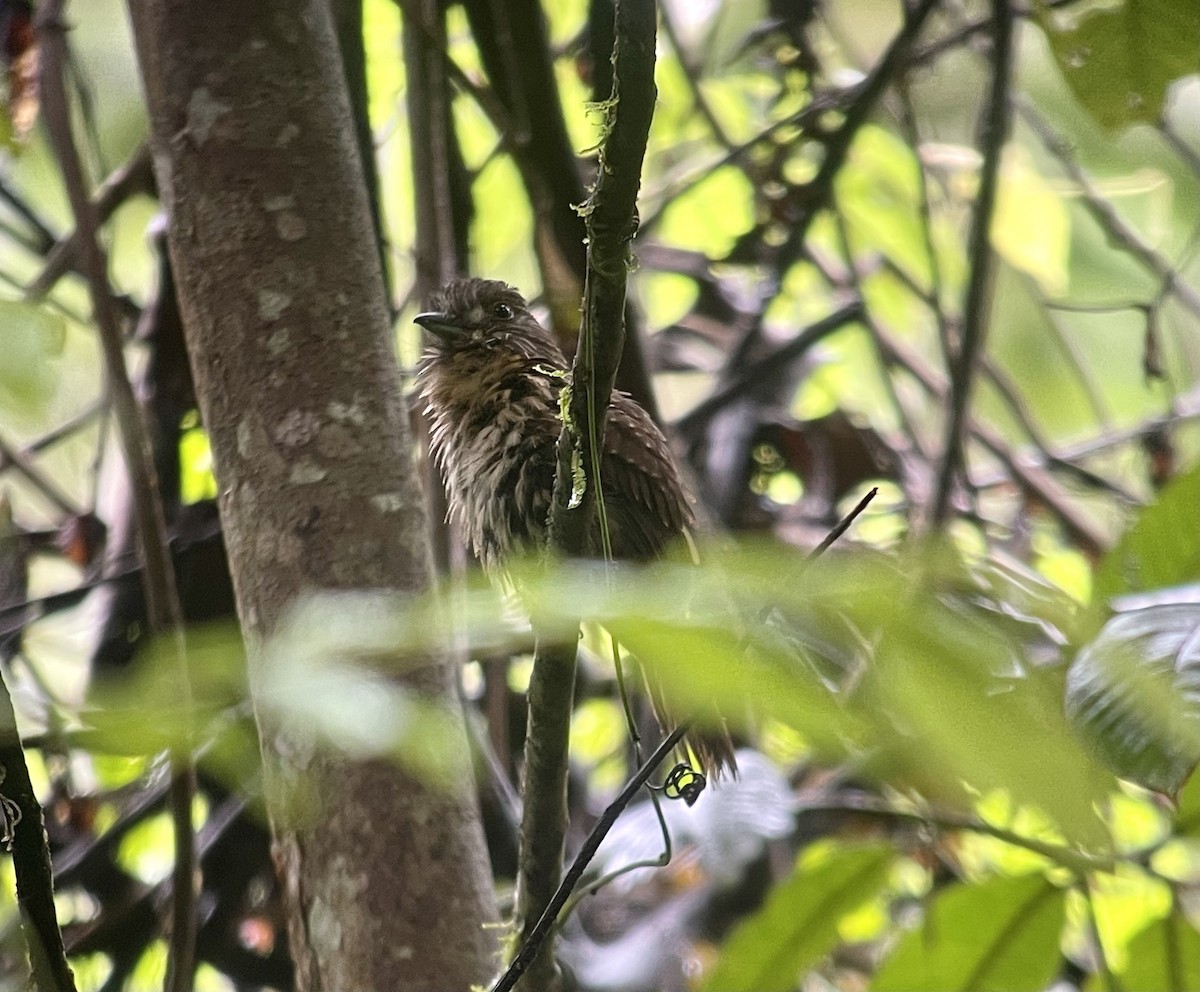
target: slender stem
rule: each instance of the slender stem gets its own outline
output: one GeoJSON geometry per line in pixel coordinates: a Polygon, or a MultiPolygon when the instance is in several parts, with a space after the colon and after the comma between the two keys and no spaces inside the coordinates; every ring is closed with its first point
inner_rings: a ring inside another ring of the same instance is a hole
{"type": "Polygon", "coordinates": [[[950,415],[946,426],[943,457],[930,518],[933,526],[939,528],[944,525],[950,514],[953,488],[965,465],[964,436],[968,428],[968,407],[975,370],[982,355],[990,316],[995,263],[990,237],[990,230],[996,204],[1002,151],[1009,131],[1012,64],[1013,11],[1010,0],[992,0],[992,81],[988,103],[981,122],[981,144],[983,155],[979,190],[969,238],[969,257],[972,265],[967,288],[961,324],[961,339],[951,364],[950,415]]]}
{"type": "MultiPolygon", "coordinates": [[[[107,274],[108,260],[98,235],[99,222],[72,129],[65,74],[69,57],[63,17],[64,0],[47,0],[38,7],[37,27],[42,57],[41,90],[43,117],[57,158],[76,223],[76,251],[87,282],[105,364],[106,384],[115,412],[134,497],[134,510],[144,577],[143,585],[151,631],[169,638],[173,649],[181,699],[186,713],[191,711],[191,696],[181,611],[169,547],[165,519],[149,437],[125,364],[123,337],[107,274]]],[[[175,847],[174,883],[172,896],[167,988],[172,992],[190,992],[194,982],[197,863],[191,808],[196,785],[187,741],[172,752],[171,810],[175,847]]]]}
{"type": "MultiPolygon", "coordinates": [[[[75,992],[74,980],[66,958],[56,912],[51,861],[44,826],[43,811],[32,785],[10,693],[0,673],[0,831],[4,845],[12,852],[20,925],[28,947],[30,966],[30,988],[35,992],[75,992]]],[[[0,496],[0,588],[8,588],[26,569],[25,556],[19,552],[10,508],[6,499],[0,496]]]]}

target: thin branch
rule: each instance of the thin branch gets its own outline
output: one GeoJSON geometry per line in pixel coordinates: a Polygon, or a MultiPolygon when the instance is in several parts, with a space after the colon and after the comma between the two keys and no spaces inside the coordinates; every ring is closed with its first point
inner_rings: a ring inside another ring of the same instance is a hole
{"type": "MultiPolygon", "coordinates": [[[[919,453],[924,461],[931,461],[925,442],[905,405],[895,380],[887,371],[887,362],[878,341],[878,322],[872,310],[864,305],[860,321],[866,330],[880,368],[880,378],[896,418],[914,451],[919,453]]],[[[810,258],[816,268],[829,285],[843,291],[848,288],[861,300],[866,299],[857,257],[854,252],[844,211],[835,203],[833,214],[840,247],[846,269],[846,276],[842,278],[814,252],[810,252],[810,258]]]]}
{"type": "MultiPolygon", "coordinates": [[[[92,200],[98,224],[104,224],[120,206],[135,195],[153,190],[153,178],[148,144],[142,143],[122,166],[116,170],[98,187],[92,200]]],[[[79,232],[77,228],[53,244],[45,254],[45,263],[40,273],[24,288],[25,302],[37,302],[44,298],[62,277],[66,273],[79,265],[79,232]]]]}
{"type": "Polygon", "coordinates": [[[995,362],[985,355],[981,367],[984,378],[996,391],[1039,455],[1042,462],[1048,466],[1062,471],[1088,487],[1105,492],[1130,505],[1136,505],[1141,502],[1138,497],[1123,487],[1120,482],[1104,478],[1086,468],[1072,463],[1063,459],[1051,449],[1050,442],[1044,438],[1031,413],[1027,410],[1015,384],[995,362]]]}
{"type": "Polygon", "coordinates": [[[787,240],[780,250],[780,258],[787,259],[799,257],[800,248],[817,213],[830,203],[834,190],[834,180],[844,164],[853,140],[862,126],[866,123],[878,100],[888,86],[896,79],[928,17],[939,4],[941,0],[921,0],[907,14],[903,27],[866,79],[856,88],[853,100],[847,108],[841,126],[824,140],[824,156],[816,175],[805,187],[804,208],[789,231],[787,240]]]}
{"type": "Polygon", "coordinates": [[[1076,159],[1068,142],[1059,135],[1038,112],[1025,101],[1019,101],[1018,106],[1022,119],[1059,162],[1066,174],[1079,188],[1082,204],[1110,237],[1160,281],[1167,291],[1173,295],[1196,317],[1200,317],[1200,290],[1185,280],[1174,266],[1155,251],[1100,192],[1076,159]]]}
{"type": "MultiPolygon", "coordinates": [[[[1188,421],[1200,420],[1200,389],[1194,389],[1177,397],[1166,414],[1153,417],[1125,429],[1110,431],[1102,436],[1062,448],[1058,456],[1057,462],[1072,464],[1122,446],[1143,441],[1147,438],[1188,421]]],[[[1010,460],[1031,470],[1049,466],[1043,454],[1029,451],[1019,451],[1010,454],[1010,460]]],[[[975,484],[981,488],[1004,483],[1008,478],[1007,474],[997,472],[981,473],[975,484]]]]}
{"type": "MultiPolygon", "coordinates": [[[[567,643],[538,641],[527,695],[528,723],[524,754],[525,774],[519,843],[516,917],[522,942],[527,944],[559,885],[568,816],[566,791],[570,728],[576,669],[576,642],[573,638],[567,643]]],[[[530,973],[530,990],[554,987],[557,975],[551,942],[547,942],[546,952],[538,957],[530,973]]]]}
{"type": "Polygon", "coordinates": [[[49,251],[56,239],[53,233],[33,208],[14,190],[9,186],[4,176],[0,174],[0,200],[6,203],[33,228],[34,235],[28,239],[24,237],[20,238],[21,243],[40,254],[49,251]]]}
{"type": "Polygon", "coordinates": [[[858,516],[863,512],[878,493],[878,487],[873,487],[859,502],[806,557],[810,561],[819,557],[848,530],[858,516]]]}
{"type": "Polygon", "coordinates": [[[729,137],[704,94],[701,85],[701,72],[691,57],[678,34],[669,4],[661,9],[660,18],[664,32],[674,50],[689,90],[693,107],[704,120],[717,143],[727,152],[735,146],[729,137]]]}
{"type": "MultiPolygon", "coordinates": [[[[1002,463],[1008,480],[1014,483],[1026,494],[1049,509],[1085,553],[1095,556],[1105,552],[1113,538],[1077,507],[1058,481],[1039,464],[1032,465],[1014,455],[1000,431],[987,424],[968,417],[966,428],[972,438],[1002,463]]],[[[909,347],[876,325],[875,333],[887,361],[904,369],[938,402],[947,403],[949,389],[939,373],[932,369],[909,347]]]]}
{"type": "Polygon", "coordinates": [[[686,433],[699,430],[728,404],[742,397],[753,387],[760,387],[785,375],[792,364],[820,341],[848,324],[862,319],[864,309],[861,301],[856,300],[806,328],[786,343],[760,359],[745,367],[730,380],[684,415],[675,424],[676,430],[686,433]]]}
{"type": "MultiPolygon", "coordinates": [[[[190,711],[191,695],[180,605],[149,436],[125,366],[123,337],[107,274],[108,259],[98,236],[99,222],[72,129],[65,74],[69,58],[63,15],[64,0],[47,0],[37,8],[37,26],[41,55],[41,90],[43,117],[62,175],[76,224],[77,249],[87,282],[105,364],[107,390],[113,402],[134,497],[136,527],[145,576],[143,586],[151,630],[170,638],[174,647],[179,692],[185,710],[190,711]]],[[[191,811],[196,779],[187,748],[172,753],[172,819],[175,847],[174,884],[172,894],[167,988],[172,992],[190,992],[194,977],[197,879],[198,871],[191,811]]]]}
{"type": "Polygon", "coordinates": [[[491,992],[508,992],[526,971],[555,925],[558,915],[571,896],[599,847],[620,815],[660,764],[683,739],[689,727],[685,724],[678,727],[665,738],[631,778],[601,816],[589,834],[545,909],[506,971],[493,987],[491,992]]]}
{"type": "MultiPolygon", "coordinates": [[[[0,841],[11,851],[16,884],[20,926],[26,941],[31,971],[30,986],[35,992],[75,992],[74,980],[67,962],[55,905],[51,861],[45,831],[42,807],[32,785],[9,688],[0,674],[0,841]]],[[[6,588],[23,582],[26,566],[25,555],[19,551],[8,501],[0,496],[0,587],[6,588]]]]}
{"type": "Polygon", "coordinates": [[[920,824],[931,824],[942,829],[971,832],[986,835],[1037,854],[1079,875],[1092,871],[1112,871],[1117,863],[1111,858],[1090,855],[1065,845],[1049,843],[989,823],[979,818],[945,811],[903,809],[871,796],[841,794],[801,801],[796,810],[796,814],[834,812],[851,813],[920,824]]]}
{"type": "Polygon", "coordinates": [[[983,352],[991,310],[995,260],[990,238],[991,225],[996,203],[1002,151],[1009,131],[1012,66],[1013,12],[1010,0],[992,0],[992,82],[987,106],[982,121],[980,143],[983,155],[979,190],[968,243],[968,255],[971,265],[961,324],[961,339],[951,367],[950,415],[946,425],[943,458],[937,481],[930,519],[935,528],[943,527],[950,512],[953,487],[964,466],[964,437],[968,417],[967,410],[976,366],[983,352]]]}
{"type": "MultiPolygon", "coordinates": [[[[952,351],[949,321],[943,301],[945,297],[944,282],[934,234],[932,198],[926,169],[923,164],[917,168],[918,186],[918,217],[920,224],[923,246],[929,268],[930,282],[928,294],[919,293],[933,314],[948,368],[950,364],[952,351]]],[[[898,86],[901,108],[900,123],[916,162],[921,163],[920,142],[920,130],[907,79],[898,86]]]]}
{"type": "Polygon", "coordinates": [[[90,403],[79,412],[46,433],[25,444],[19,453],[26,457],[36,454],[53,446],[88,426],[106,410],[107,403],[102,400],[97,400],[90,403]]]}
{"type": "Polygon", "coordinates": [[[81,515],[82,511],[72,499],[49,478],[22,452],[9,445],[4,439],[0,437],[0,473],[11,467],[21,475],[48,501],[54,505],[60,512],[69,517],[81,515]]]}

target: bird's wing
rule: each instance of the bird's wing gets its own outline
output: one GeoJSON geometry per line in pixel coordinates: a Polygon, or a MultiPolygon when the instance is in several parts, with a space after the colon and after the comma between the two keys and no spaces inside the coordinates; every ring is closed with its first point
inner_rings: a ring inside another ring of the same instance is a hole
{"type": "Polygon", "coordinates": [[[627,394],[614,391],[609,411],[601,468],[601,481],[614,556],[620,559],[648,560],[660,555],[668,544],[679,536],[692,519],[692,512],[682,488],[667,442],[648,414],[627,394]]]}

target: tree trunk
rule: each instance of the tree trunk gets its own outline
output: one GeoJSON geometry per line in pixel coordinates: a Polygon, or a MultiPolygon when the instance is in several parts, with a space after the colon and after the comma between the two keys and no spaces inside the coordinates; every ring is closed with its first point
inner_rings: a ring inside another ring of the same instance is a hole
{"type": "MultiPolygon", "coordinates": [[[[424,518],[390,336],[379,262],[329,10],[323,0],[129,0],[150,113],[156,173],[170,221],[169,241],[201,409],[214,452],[227,545],[253,677],[263,644],[298,595],[325,590],[372,588],[416,593],[428,587],[430,570],[424,518]]],[[[464,768],[454,791],[439,790],[385,761],[356,761],[290,744],[286,731],[259,724],[278,857],[290,900],[289,927],[300,990],[464,990],[493,971],[495,908],[460,720],[455,749],[464,768]],[[322,801],[301,824],[289,820],[278,800],[284,786],[299,781],[322,801]]],[[[431,658],[404,682],[460,716],[445,659],[431,658]]]]}

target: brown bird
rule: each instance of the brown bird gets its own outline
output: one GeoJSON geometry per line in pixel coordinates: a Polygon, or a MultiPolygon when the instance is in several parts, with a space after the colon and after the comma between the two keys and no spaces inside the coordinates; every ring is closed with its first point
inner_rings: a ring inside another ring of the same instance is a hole
{"type": "MultiPolygon", "coordinates": [[[[559,397],[570,368],[552,333],[540,325],[520,293],[504,282],[467,278],[449,284],[430,299],[430,310],[414,318],[429,334],[431,342],[418,367],[417,379],[431,421],[430,447],[445,481],[450,516],[488,572],[501,572],[508,561],[544,546],[556,472],[556,443],[561,430],[559,397]]],[[[627,393],[612,391],[600,467],[601,491],[607,517],[613,557],[643,563],[661,555],[670,543],[681,539],[693,517],[666,440],[647,412],[627,393]]],[[[732,744],[723,726],[688,737],[709,772],[736,771],[732,744]]],[[[660,723],[669,724],[658,692],[651,685],[651,695],[660,723]]],[[[596,554],[600,544],[597,523],[592,541],[596,554]]]]}

